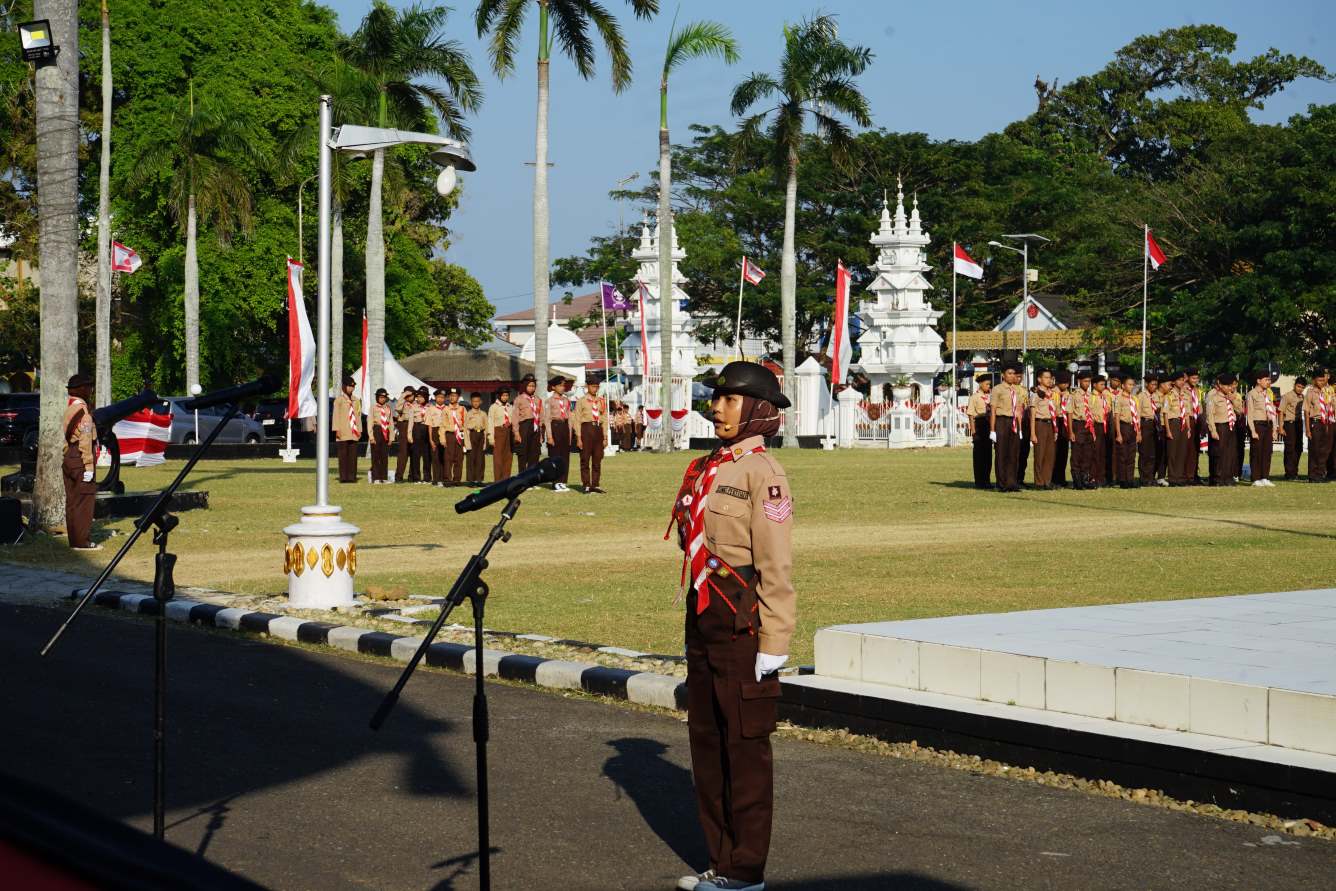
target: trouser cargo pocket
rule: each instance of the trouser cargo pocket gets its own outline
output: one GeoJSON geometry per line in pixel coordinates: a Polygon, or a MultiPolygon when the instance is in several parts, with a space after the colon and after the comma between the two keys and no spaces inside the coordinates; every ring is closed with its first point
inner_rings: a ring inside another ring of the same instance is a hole
{"type": "Polygon", "coordinates": [[[780,681],[775,677],[770,677],[758,683],[747,680],[740,682],[740,735],[745,738],[754,738],[765,737],[775,731],[777,718],[777,706],[781,693],[780,681]]]}

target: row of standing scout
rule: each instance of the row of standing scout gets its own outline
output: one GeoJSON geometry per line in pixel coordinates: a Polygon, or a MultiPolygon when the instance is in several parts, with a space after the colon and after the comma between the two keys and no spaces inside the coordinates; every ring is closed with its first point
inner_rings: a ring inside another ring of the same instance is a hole
{"type": "MultiPolygon", "coordinates": [[[[567,493],[571,448],[579,450],[581,481],[585,494],[602,494],[601,473],[605,445],[613,429],[622,448],[632,448],[645,428],[633,422],[624,406],[614,410],[600,393],[598,381],[587,382],[585,394],[572,402],[568,392],[575,380],[559,375],[548,381],[549,396],[539,398],[535,376],[525,375],[513,400],[509,386],[496,391],[491,406],[483,410],[481,393],[472,393],[464,403],[458,389],[405,388],[393,403],[387,390],[379,389],[366,418],[371,454],[371,483],[390,483],[389,463],[392,450],[398,454],[394,482],[441,486],[480,486],[486,479],[486,453],[491,452],[493,482],[512,476],[517,461],[519,473],[540,461],[543,445],[562,470],[552,490],[567,493]]],[[[341,484],[358,482],[357,461],[363,411],[351,377],[344,377],[341,394],[335,399],[332,419],[341,484]]]]}
{"type": "Polygon", "coordinates": [[[1245,441],[1250,441],[1250,477],[1253,487],[1271,487],[1272,452],[1276,440],[1283,442],[1285,480],[1299,480],[1299,464],[1307,442],[1309,482],[1318,483],[1336,480],[1336,395],[1326,369],[1296,379],[1293,388],[1275,399],[1268,372],[1255,372],[1244,383],[1228,372],[1218,376],[1210,387],[1204,387],[1196,370],[1149,376],[1140,384],[1131,375],[1113,375],[1111,380],[1084,371],[1075,376],[1040,369],[1035,386],[1027,391],[1021,382],[1022,367],[1017,364],[1006,366],[996,387],[988,375],[981,375],[967,409],[976,487],[1008,492],[1019,491],[1031,450],[1034,454],[1033,485],[1039,489],[1065,488],[1070,467],[1070,488],[1209,485],[1234,486],[1242,476],[1245,441]],[[1208,454],[1208,477],[1200,477],[1199,453],[1204,447],[1208,454]]]}

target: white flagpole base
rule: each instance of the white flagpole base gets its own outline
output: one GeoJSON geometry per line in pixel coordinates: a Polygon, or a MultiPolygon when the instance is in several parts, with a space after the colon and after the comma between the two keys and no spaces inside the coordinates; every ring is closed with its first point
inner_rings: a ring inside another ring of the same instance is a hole
{"type": "Polygon", "coordinates": [[[279,449],[279,455],[284,463],[294,463],[297,461],[300,449],[290,448],[279,449]]]}
{"type": "Polygon", "coordinates": [[[361,530],[357,527],[342,520],[340,506],[303,506],[301,521],[285,528],[284,532],[288,539],[285,549],[284,570],[287,577],[290,607],[301,609],[327,609],[352,606],[355,602],[353,585],[357,567],[357,553],[353,537],[361,530]]]}

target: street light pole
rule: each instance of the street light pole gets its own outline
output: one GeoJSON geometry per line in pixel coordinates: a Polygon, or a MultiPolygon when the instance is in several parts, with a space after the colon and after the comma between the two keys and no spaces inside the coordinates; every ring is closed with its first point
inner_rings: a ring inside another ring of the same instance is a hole
{"type": "Polygon", "coordinates": [[[316,507],[328,506],[328,443],[330,421],[329,388],[329,367],[330,353],[329,332],[331,320],[330,301],[331,280],[329,262],[331,243],[330,227],[332,150],[330,144],[332,125],[332,97],[323,94],[320,99],[319,135],[318,246],[318,294],[317,298],[318,318],[316,388],[317,392],[317,440],[316,444],[317,478],[316,507]]]}
{"type": "Polygon", "coordinates": [[[1023,272],[1022,276],[1023,298],[1021,306],[1022,320],[1022,366],[1024,383],[1028,391],[1031,384],[1028,357],[1028,320],[1029,316],[1028,273],[1028,246],[1031,241],[1038,243],[1046,243],[1051,240],[1035,233],[1023,233],[1021,234],[1005,234],[1004,237],[1022,242],[1022,248],[1018,249],[993,240],[988,242],[990,246],[1007,250],[1021,255],[1023,259],[1023,272]]]}

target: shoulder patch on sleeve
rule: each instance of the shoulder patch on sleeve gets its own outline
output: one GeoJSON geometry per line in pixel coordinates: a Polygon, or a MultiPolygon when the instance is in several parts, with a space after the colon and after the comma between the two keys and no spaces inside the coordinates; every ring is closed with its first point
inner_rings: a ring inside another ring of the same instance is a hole
{"type": "Polygon", "coordinates": [[[792,499],[786,496],[775,500],[765,500],[762,506],[767,519],[775,523],[780,524],[787,522],[792,517],[792,499]]]}

